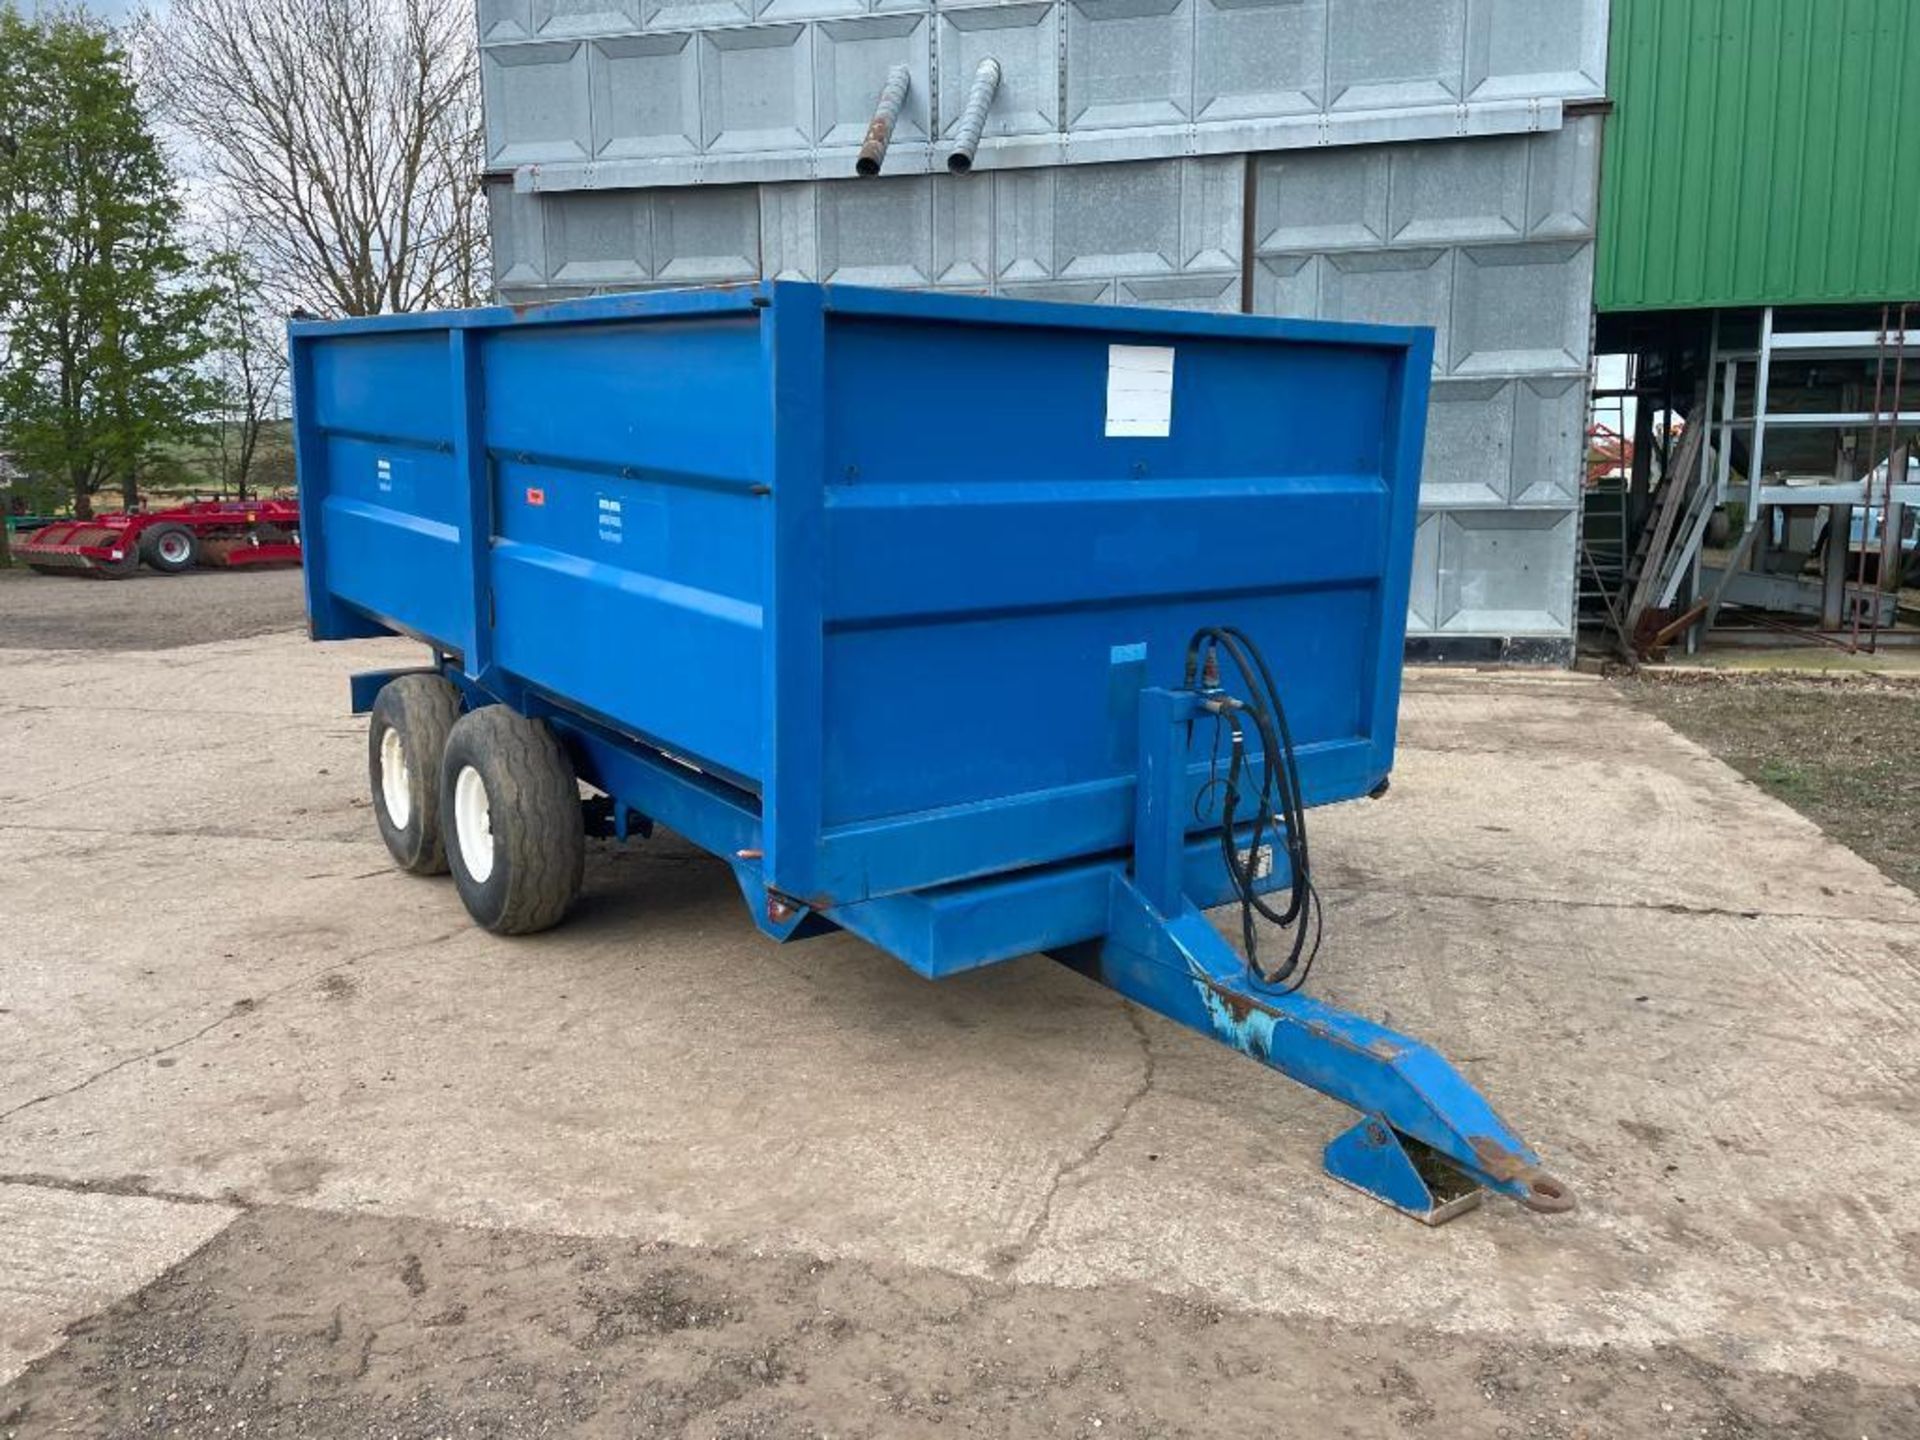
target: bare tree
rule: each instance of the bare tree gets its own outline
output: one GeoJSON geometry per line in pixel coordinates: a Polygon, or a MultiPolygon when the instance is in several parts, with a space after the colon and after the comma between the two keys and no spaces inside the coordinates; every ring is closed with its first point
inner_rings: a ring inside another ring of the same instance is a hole
{"type": "Polygon", "coordinates": [[[206,362],[218,396],[208,434],[208,451],[222,495],[244,500],[259,487],[252,483],[269,426],[286,415],[285,388],[288,366],[283,332],[262,299],[261,282],[247,254],[230,243],[215,253],[205,267],[219,294],[214,314],[216,343],[206,362]]]}
{"type": "Polygon", "coordinates": [[[282,309],[355,316],[475,303],[486,287],[486,219],[478,179],[483,153],[471,0],[173,0],[153,35],[152,65],[165,116],[187,136],[212,203],[223,219],[237,224],[269,293],[282,309]]]}

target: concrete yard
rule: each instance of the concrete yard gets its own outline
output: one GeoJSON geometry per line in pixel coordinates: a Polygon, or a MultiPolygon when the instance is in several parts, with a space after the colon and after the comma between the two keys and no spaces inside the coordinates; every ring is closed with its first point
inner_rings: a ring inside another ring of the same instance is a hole
{"type": "MultiPolygon", "coordinates": [[[[1013,1435],[1914,1436],[1920,1426],[1920,1042],[1920,901],[1688,741],[1586,676],[1413,673],[1391,795],[1313,816],[1329,926],[1314,989],[1434,1043],[1465,1069],[1581,1198],[1576,1214],[1540,1217],[1499,1201],[1430,1232],[1325,1179],[1318,1155],[1347,1112],[1036,957],[934,986],[848,936],[779,949],[753,929],[727,869],[671,839],[590,853],[587,896],[566,928],[532,940],[500,941],[470,926],[450,884],[394,872],[367,810],[364,728],[345,708],[348,672],[413,657],[398,641],[318,648],[294,630],[130,650],[19,623],[44,586],[70,604],[219,606],[220,574],[113,586],[0,576],[0,1434],[202,1434],[1013,1435]]],[[[196,618],[174,641],[223,633],[196,618]]]]}

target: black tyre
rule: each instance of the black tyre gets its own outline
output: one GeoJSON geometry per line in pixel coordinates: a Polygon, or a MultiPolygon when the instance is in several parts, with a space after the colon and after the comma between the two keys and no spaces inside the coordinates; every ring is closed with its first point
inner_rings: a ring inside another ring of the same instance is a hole
{"type": "Polygon", "coordinates": [[[142,560],[138,543],[128,542],[122,550],[119,559],[107,558],[95,561],[90,573],[100,578],[114,580],[125,579],[135,575],[142,560]]]}
{"type": "Polygon", "coordinates": [[[200,559],[200,539],[191,528],[182,524],[170,523],[152,527],[141,537],[140,554],[149,566],[160,573],[170,575],[182,573],[195,567],[200,559]]]}
{"type": "Polygon", "coordinates": [[[454,882],[471,917],[484,928],[503,935],[529,934],[552,927],[563,918],[582,888],[586,840],[576,772],[551,728],[499,704],[467,713],[454,726],[445,750],[440,781],[441,823],[454,882]]]}
{"type": "Polygon", "coordinates": [[[461,700],[458,690],[441,676],[405,675],[384,686],[375,700],[369,723],[369,774],[372,802],[379,828],[388,849],[402,869],[420,875],[444,874],[448,869],[439,795],[442,758],[448,737],[460,715],[461,700]]]}

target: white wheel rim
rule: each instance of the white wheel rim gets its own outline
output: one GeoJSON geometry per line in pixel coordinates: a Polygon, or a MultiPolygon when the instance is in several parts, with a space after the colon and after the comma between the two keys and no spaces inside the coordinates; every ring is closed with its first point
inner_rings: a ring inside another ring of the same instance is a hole
{"type": "Polygon", "coordinates": [[[161,538],[159,549],[161,557],[169,563],[181,563],[187,558],[189,547],[187,537],[177,534],[169,534],[161,538]]]}
{"type": "Polygon", "coordinates": [[[390,727],[382,735],[380,750],[380,784],[382,800],[390,821],[397,829],[404,830],[410,826],[412,803],[409,768],[404,744],[398,731],[390,727]]]}
{"type": "Polygon", "coordinates": [[[456,779],[454,813],[456,836],[463,865],[472,881],[483,884],[491,877],[494,865],[494,840],[490,818],[490,804],[484,781],[476,769],[468,765],[461,769],[456,779]]]}

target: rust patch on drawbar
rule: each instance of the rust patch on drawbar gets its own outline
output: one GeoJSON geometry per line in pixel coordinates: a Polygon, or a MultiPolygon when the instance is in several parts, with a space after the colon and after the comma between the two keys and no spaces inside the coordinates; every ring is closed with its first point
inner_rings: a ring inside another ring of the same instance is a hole
{"type": "Polygon", "coordinates": [[[1195,977],[1221,1001],[1229,1016],[1235,1024],[1243,1024],[1255,1010],[1277,1020],[1281,1016],[1281,1011],[1247,994],[1230,988],[1205,974],[1199,974],[1195,977]]]}
{"type": "Polygon", "coordinates": [[[1481,1170],[1497,1183],[1523,1186],[1519,1199],[1528,1208],[1544,1213],[1564,1213],[1576,1208],[1575,1196],[1566,1184],[1539,1166],[1487,1136],[1470,1137],[1469,1143],[1481,1170]]]}
{"type": "Polygon", "coordinates": [[[1523,1157],[1509,1150],[1491,1137],[1477,1136],[1471,1138],[1469,1143],[1482,1170],[1496,1181],[1510,1183],[1521,1180],[1537,1168],[1523,1157]]]}
{"type": "Polygon", "coordinates": [[[1252,1002],[1242,994],[1208,982],[1209,986],[1220,999],[1224,1008],[1235,1025],[1243,1025],[1255,1008],[1252,1002]]]}

